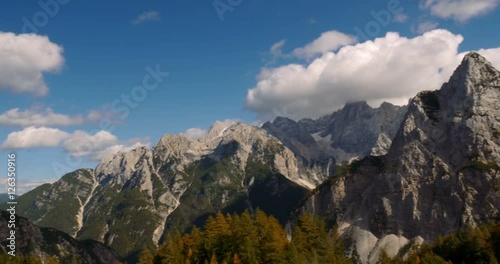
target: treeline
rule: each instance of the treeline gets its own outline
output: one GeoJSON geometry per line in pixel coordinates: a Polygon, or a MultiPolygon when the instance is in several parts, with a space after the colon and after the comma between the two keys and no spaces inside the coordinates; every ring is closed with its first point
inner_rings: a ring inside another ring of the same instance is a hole
{"type": "Polygon", "coordinates": [[[250,264],[265,263],[318,263],[352,263],[345,255],[345,251],[341,239],[336,232],[328,232],[325,222],[307,215],[300,216],[294,229],[291,241],[287,239],[286,233],[276,218],[267,215],[258,209],[253,216],[246,212],[240,215],[224,215],[220,212],[214,217],[209,217],[202,229],[195,228],[189,233],[182,236],[178,231],[167,236],[165,243],[153,254],[146,249],[140,254],[139,264],[195,264],[199,263],[216,264],[233,264],[246,263],[250,264]]]}
{"type": "MultiPolygon", "coordinates": [[[[219,213],[214,217],[209,217],[205,224],[201,229],[194,227],[190,233],[183,235],[177,231],[168,235],[164,244],[154,252],[144,249],[139,258],[138,264],[237,264],[278,263],[296,264],[311,263],[315,264],[330,263],[357,263],[358,256],[352,260],[346,257],[342,240],[335,230],[329,232],[324,221],[307,214],[300,216],[289,240],[283,228],[275,218],[258,210],[251,216],[247,211],[240,215],[224,215],[219,213]]],[[[500,223],[496,223],[462,231],[458,233],[442,237],[431,243],[425,244],[418,248],[402,250],[396,257],[390,258],[384,251],[380,255],[377,264],[446,264],[477,263],[500,264],[500,223]]],[[[55,264],[59,263],[55,257],[46,257],[43,261],[37,256],[21,256],[13,257],[3,254],[0,258],[0,263],[17,264],[55,264]]],[[[70,264],[80,264],[79,260],[73,257],[70,264]]]]}
{"type": "MultiPolygon", "coordinates": [[[[335,229],[329,232],[324,221],[307,214],[300,216],[293,230],[291,240],[287,239],[285,231],[276,219],[258,210],[253,216],[246,212],[241,215],[224,215],[219,213],[214,217],[210,217],[201,229],[193,228],[192,232],[183,236],[178,231],[167,236],[166,241],[154,254],[145,249],[140,256],[139,264],[199,264],[225,264],[288,263],[292,264],[297,263],[359,263],[359,257],[356,253],[353,259],[349,259],[345,254],[345,249],[341,239],[335,229]]],[[[500,222],[475,228],[461,231],[456,234],[440,237],[435,241],[409,250],[410,244],[395,257],[391,259],[384,251],[380,255],[377,264],[446,264],[477,263],[500,264],[500,222]]]]}

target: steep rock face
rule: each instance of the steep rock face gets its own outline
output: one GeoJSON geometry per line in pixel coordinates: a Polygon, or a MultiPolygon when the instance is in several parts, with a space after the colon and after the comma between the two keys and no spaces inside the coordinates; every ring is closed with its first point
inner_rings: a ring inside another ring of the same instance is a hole
{"type": "MultiPolygon", "coordinates": [[[[33,256],[37,256],[43,260],[48,256],[56,258],[61,263],[72,263],[74,256],[81,264],[105,264],[119,262],[119,257],[115,251],[101,243],[92,240],[80,241],[73,238],[69,235],[60,231],[50,228],[41,228],[31,223],[28,219],[16,215],[16,225],[15,229],[16,235],[16,248],[17,254],[33,256]]],[[[8,227],[10,215],[10,213],[5,211],[0,211],[0,242],[0,252],[6,252],[10,250],[5,246],[7,246],[9,234],[11,229],[8,227]]]]}
{"type": "Polygon", "coordinates": [[[407,107],[399,107],[388,103],[384,103],[378,108],[372,108],[365,102],[347,103],[344,108],[330,115],[321,118],[312,123],[309,121],[298,122],[306,124],[310,133],[315,134],[317,138],[328,138],[334,154],[339,161],[349,160],[353,158],[361,158],[370,155],[374,155],[378,156],[386,154],[399,127],[406,111],[407,107]]]}
{"type": "Polygon", "coordinates": [[[332,142],[324,142],[320,140],[317,141],[311,134],[306,127],[286,117],[278,117],[272,122],[267,122],[261,127],[264,129],[270,134],[276,137],[295,154],[298,159],[298,166],[300,174],[307,175],[306,177],[316,186],[333,173],[336,163],[331,147],[328,145],[332,142]]]}
{"type": "Polygon", "coordinates": [[[180,135],[164,135],[153,149],[141,147],[125,153],[120,153],[102,160],[95,170],[80,170],[66,175],[56,183],[42,186],[20,197],[18,213],[31,219],[43,226],[56,228],[68,233],[79,239],[94,239],[112,247],[122,256],[137,255],[145,246],[152,248],[161,242],[162,236],[172,227],[184,229],[201,222],[216,211],[241,212],[246,209],[252,210],[259,208],[275,216],[284,223],[295,206],[316,184],[299,173],[296,156],[277,139],[258,127],[242,124],[229,125],[217,121],[206,136],[196,140],[180,135]]]}
{"type": "MultiPolygon", "coordinates": [[[[302,158],[305,167],[312,167],[316,164],[327,165],[331,162],[339,164],[357,158],[362,158],[368,155],[385,155],[390,147],[406,111],[407,107],[399,107],[385,102],[378,108],[372,108],[365,102],[347,103],[344,108],[333,113],[322,117],[316,120],[304,119],[297,122],[283,117],[278,117],[272,122],[265,123],[262,127],[278,138],[298,156],[302,158]]],[[[333,170],[324,173],[329,176],[333,170]]]]}
{"type": "Polygon", "coordinates": [[[301,210],[322,215],[341,227],[341,231],[355,240],[354,244],[363,262],[373,263],[381,249],[375,245],[393,234],[399,239],[419,236],[427,240],[434,239],[439,235],[454,232],[463,227],[469,227],[492,220],[500,216],[500,137],[500,107],[497,103],[500,99],[500,73],[476,52],[466,56],[449,81],[438,91],[422,92],[411,101],[408,111],[387,156],[366,158],[352,165],[345,174],[330,179],[316,190],[314,195],[307,200],[301,210]],[[360,240],[356,240],[356,236],[365,237],[373,235],[377,243],[371,246],[360,240]]]}

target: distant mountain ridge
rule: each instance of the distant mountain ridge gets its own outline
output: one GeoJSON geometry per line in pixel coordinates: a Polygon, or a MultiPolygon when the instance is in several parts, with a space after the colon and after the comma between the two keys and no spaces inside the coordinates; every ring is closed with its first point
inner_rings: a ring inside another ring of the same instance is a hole
{"type": "Polygon", "coordinates": [[[380,156],[386,154],[406,112],[408,106],[396,106],[389,103],[384,103],[378,108],[372,108],[365,102],[347,103],[343,108],[331,114],[315,119],[304,119],[296,121],[283,117],[278,117],[272,122],[265,122],[262,127],[272,135],[278,138],[298,156],[302,158],[307,168],[317,164],[324,164],[332,161],[337,164],[370,155],[380,156]]]}

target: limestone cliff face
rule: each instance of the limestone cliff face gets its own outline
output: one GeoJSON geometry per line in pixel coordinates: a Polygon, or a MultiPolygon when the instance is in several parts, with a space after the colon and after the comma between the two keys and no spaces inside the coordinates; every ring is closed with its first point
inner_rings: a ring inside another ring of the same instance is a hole
{"type": "Polygon", "coordinates": [[[500,217],[500,104],[500,73],[476,52],[466,56],[449,81],[439,90],[420,93],[412,100],[387,156],[366,158],[350,167],[349,172],[330,180],[318,188],[300,210],[322,215],[339,225],[343,233],[352,238],[363,263],[376,261],[381,243],[390,240],[389,251],[395,254],[401,246],[400,238],[434,239],[439,235],[454,232],[461,228],[474,226],[500,217]]]}

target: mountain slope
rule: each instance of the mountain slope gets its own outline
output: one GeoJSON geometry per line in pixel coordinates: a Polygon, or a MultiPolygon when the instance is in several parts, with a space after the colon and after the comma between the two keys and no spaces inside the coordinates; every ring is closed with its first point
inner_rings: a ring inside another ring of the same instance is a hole
{"type": "Polygon", "coordinates": [[[154,248],[160,243],[164,234],[174,228],[183,230],[204,222],[208,216],[218,212],[242,212],[246,209],[252,210],[260,208],[285,223],[294,207],[315,185],[311,180],[299,174],[295,155],[279,141],[260,128],[243,124],[228,125],[217,121],[203,139],[194,140],[181,135],[165,135],[152,150],[142,147],[129,152],[105,158],[94,170],[83,169],[66,175],[56,183],[43,185],[20,197],[18,213],[29,218],[43,226],[56,228],[82,239],[94,239],[112,247],[122,256],[135,256],[145,247],[154,248]]]}
{"type": "MultiPolygon", "coordinates": [[[[83,264],[105,264],[119,262],[118,254],[108,247],[102,244],[92,240],[78,241],[67,234],[57,230],[49,228],[41,228],[32,224],[27,218],[16,216],[16,248],[17,254],[35,256],[42,258],[49,256],[54,257],[61,263],[72,263],[73,257],[83,264]]],[[[7,211],[0,211],[0,242],[0,253],[9,251],[10,249],[6,248],[11,229],[8,226],[10,215],[7,211]]]]}
{"type": "Polygon", "coordinates": [[[353,244],[364,262],[373,262],[377,260],[379,251],[384,247],[392,256],[409,241],[405,238],[417,237],[415,241],[436,239],[439,235],[454,232],[461,228],[471,227],[500,217],[500,117],[500,73],[476,52],[466,56],[449,81],[438,91],[422,92],[413,99],[399,130],[387,155],[380,157],[369,157],[352,165],[347,173],[331,179],[320,186],[302,207],[301,211],[323,215],[332,222],[340,226],[345,235],[353,240],[353,244]]]}

